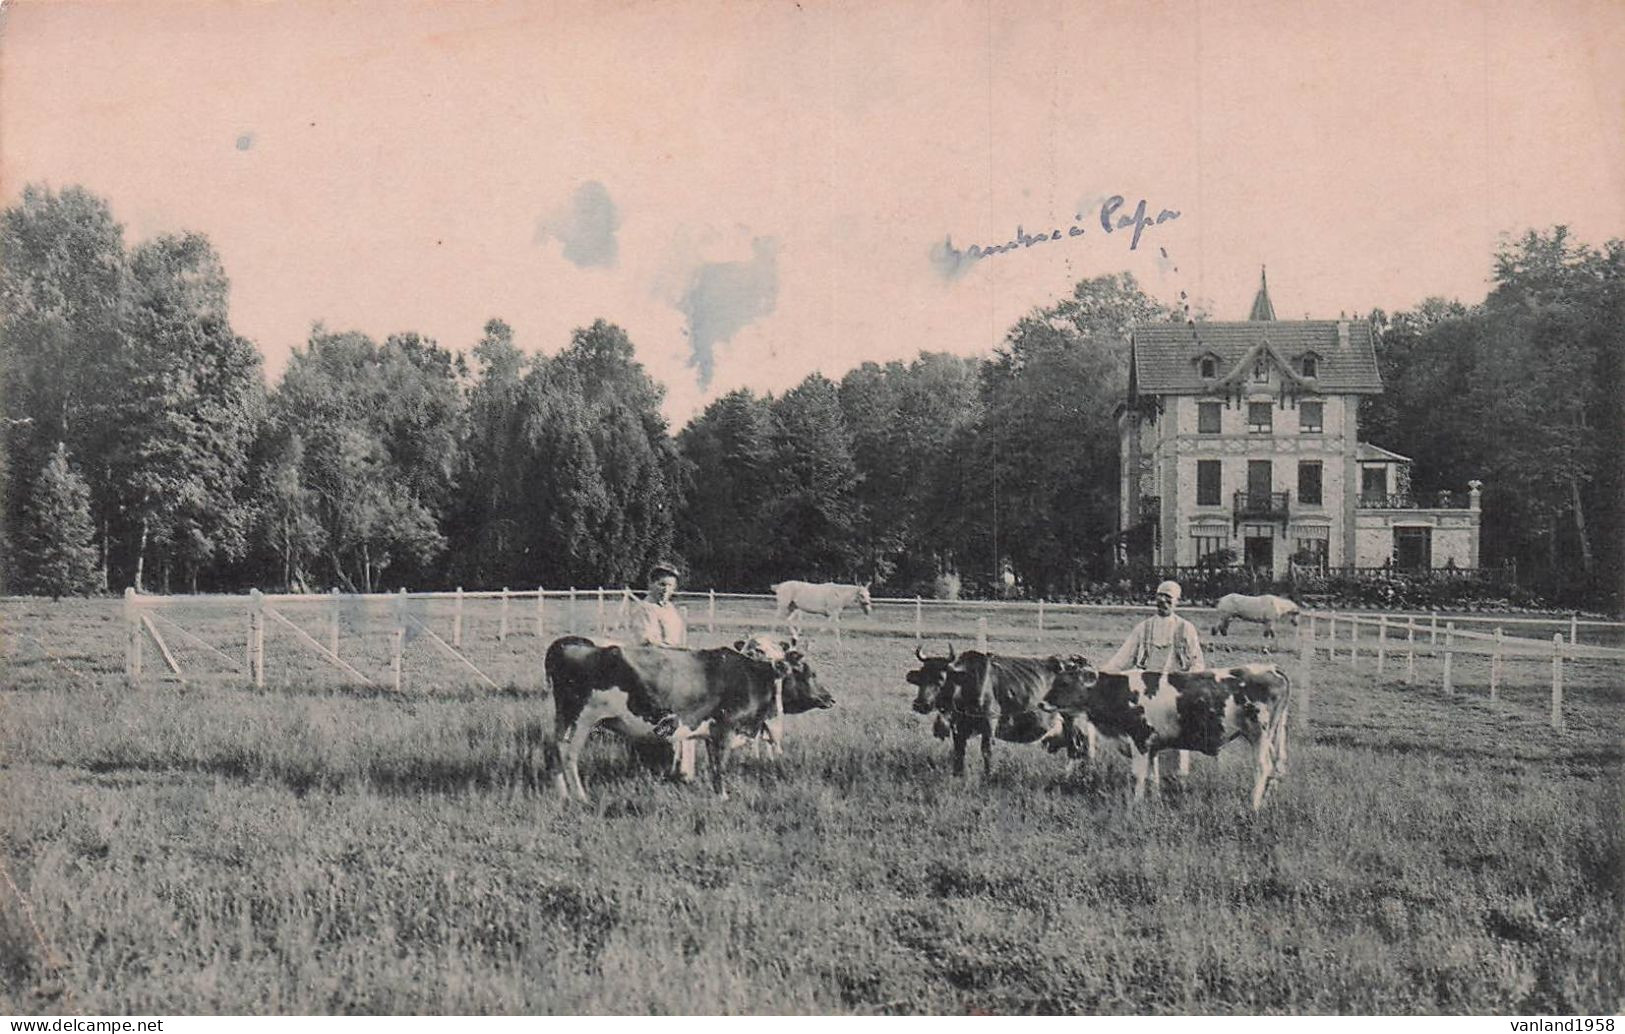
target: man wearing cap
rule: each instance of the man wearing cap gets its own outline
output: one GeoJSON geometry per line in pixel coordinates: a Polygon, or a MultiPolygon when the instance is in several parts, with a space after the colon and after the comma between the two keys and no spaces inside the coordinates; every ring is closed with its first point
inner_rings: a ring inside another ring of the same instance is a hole
{"type": "Polygon", "coordinates": [[[1191,622],[1177,616],[1175,612],[1182,590],[1176,581],[1169,580],[1157,585],[1155,597],[1156,614],[1137,625],[1116,653],[1101,665],[1100,670],[1114,672],[1135,669],[1165,672],[1199,670],[1206,667],[1196,628],[1191,622]]]}
{"type": "MultiPolygon", "coordinates": [[[[1176,581],[1168,580],[1158,585],[1155,594],[1156,614],[1138,624],[1116,653],[1101,665],[1100,671],[1116,672],[1135,669],[1163,672],[1200,670],[1206,667],[1197,630],[1191,622],[1176,615],[1175,610],[1181,595],[1181,587],[1176,581]]],[[[1190,751],[1180,750],[1179,772],[1183,776],[1190,768],[1190,751]]],[[[1152,761],[1152,779],[1160,781],[1160,768],[1154,755],[1152,761]]],[[[1091,755],[1094,747],[1094,729],[1089,730],[1091,755]]]]}
{"type": "Polygon", "coordinates": [[[653,566],[648,573],[646,599],[633,602],[629,612],[627,622],[630,635],[640,644],[673,647],[684,647],[687,642],[686,625],[674,602],[678,581],[678,573],[674,566],[662,563],[653,566]]]}
{"type": "MultiPolygon", "coordinates": [[[[627,635],[637,644],[663,647],[683,647],[687,645],[686,624],[674,601],[678,582],[678,572],[673,564],[657,563],[648,572],[646,597],[631,603],[626,618],[627,635]]],[[[696,746],[692,738],[686,738],[672,744],[671,775],[685,781],[692,781],[696,771],[696,746]]],[[[654,726],[656,734],[669,739],[678,730],[679,722],[675,714],[666,716],[654,726]]]]}

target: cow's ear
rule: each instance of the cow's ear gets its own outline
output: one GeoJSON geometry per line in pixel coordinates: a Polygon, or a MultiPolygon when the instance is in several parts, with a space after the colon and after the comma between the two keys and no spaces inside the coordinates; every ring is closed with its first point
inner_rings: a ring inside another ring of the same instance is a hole
{"type": "Polygon", "coordinates": [[[787,677],[791,672],[791,667],[787,661],[780,659],[772,662],[772,666],[779,677],[787,677]]]}
{"type": "Polygon", "coordinates": [[[733,648],[735,651],[744,652],[747,640],[738,640],[733,643],[733,648]]]}

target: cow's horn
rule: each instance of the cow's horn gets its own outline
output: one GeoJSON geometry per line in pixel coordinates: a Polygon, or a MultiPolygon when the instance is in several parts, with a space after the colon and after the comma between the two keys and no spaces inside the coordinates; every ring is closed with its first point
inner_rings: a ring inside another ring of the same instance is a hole
{"type": "Polygon", "coordinates": [[[948,645],[948,651],[947,662],[952,663],[957,656],[951,642],[948,645]]]}
{"type": "Polygon", "coordinates": [[[918,644],[915,650],[915,654],[918,660],[923,663],[926,659],[921,648],[918,644]]]}

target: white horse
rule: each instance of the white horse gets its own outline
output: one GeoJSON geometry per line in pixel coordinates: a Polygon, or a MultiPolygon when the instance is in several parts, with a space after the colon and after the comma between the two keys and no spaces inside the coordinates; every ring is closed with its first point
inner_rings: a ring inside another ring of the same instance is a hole
{"type": "Polygon", "coordinates": [[[1213,630],[1214,634],[1227,635],[1230,621],[1235,619],[1264,624],[1264,638],[1275,638],[1274,623],[1283,618],[1288,619],[1294,627],[1298,626],[1300,613],[1298,605],[1289,599],[1272,595],[1253,596],[1231,593],[1221,598],[1216,607],[1218,622],[1213,630]]]}
{"type": "Polygon", "coordinates": [[[872,602],[868,586],[828,583],[816,584],[800,581],[786,581],[772,586],[777,602],[776,622],[788,624],[794,629],[798,623],[791,621],[792,615],[798,611],[827,617],[839,643],[841,639],[839,616],[845,608],[855,603],[868,615],[872,610],[872,602]]]}

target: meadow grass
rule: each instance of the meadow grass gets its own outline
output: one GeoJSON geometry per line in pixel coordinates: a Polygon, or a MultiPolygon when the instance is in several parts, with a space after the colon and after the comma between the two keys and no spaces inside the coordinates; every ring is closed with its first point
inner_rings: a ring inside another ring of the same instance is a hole
{"type": "MultiPolygon", "coordinates": [[[[1290,770],[1261,814],[1250,812],[1251,755],[1239,745],[1168,783],[1161,802],[1127,805],[1128,765],[1113,756],[1071,776],[1038,749],[998,743],[992,775],[950,776],[947,748],[909,708],[913,637],[853,626],[842,648],[820,634],[812,654],[837,708],[791,718],[783,761],[737,760],[727,803],[630,765],[618,743],[594,738],[582,763],[590,804],[564,804],[516,779],[517,742],[547,709],[539,694],[541,641],[519,633],[498,644],[487,612],[464,628],[469,655],[506,687],[493,693],[417,642],[404,694],[346,684],[335,670],[268,630],[268,687],[256,691],[201,648],[182,657],[190,681],[163,680],[151,649],[142,686],[123,686],[123,627],[116,602],[7,604],[7,642],[0,682],[0,856],[25,895],[60,967],[48,962],[14,897],[0,886],[0,1011],[135,1013],[1613,1013],[1625,1006],[1621,945],[1621,674],[1616,665],[1570,664],[1566,732],[1546,725],[1549,667],[1509,663],[1497,704],[1486,701],[1487,668],[1457,657],[1455,696],[1440,692],[1436,658],[1420,658],[1415,686],[1340,661],[1316,664],[1309,727],[1294,727],[1290,770]]],[[[995,649],[1103,653],[1127,632],[1129,618],[1104,616],[1059,638],[1009,628],[995,649]]],[[[388,634],[355,622],[342,651],[366,673],[388,672],[388,634]]],[[[240,620],[175,617],[228,655],[241,655],[240,620]]],[[[1255,632],[1211,646],[1213,664],[1262,657],[1255,632]]]]}

